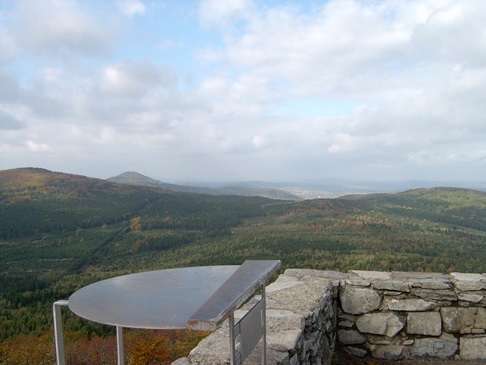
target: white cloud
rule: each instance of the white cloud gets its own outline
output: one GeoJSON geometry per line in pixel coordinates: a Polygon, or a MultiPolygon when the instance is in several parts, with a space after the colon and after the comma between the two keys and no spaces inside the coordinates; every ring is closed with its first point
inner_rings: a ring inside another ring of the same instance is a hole
{"type": "Polygon", "coordinates": [[[486,70],[486,5],[483,1],[387,0],[368,2],[348,0],[331,0],[323,3],[230,1],[206,0],[184,12],[171,2],[148,8],[141,2],[104,3],[98,9],[97,2],[21,2],[12,12],[0,33],[0,69],[0,154],[22,156],[19,160],[47,167],[71,160],[91,173],[94,159],[111,166],[113,175],[142,165],[167,172],[168,177],[224,178],[229,173],[235,178],[250,179],[338,176],[413,178],[430,170],[444,177],[469,170],[464,176],[477,176],[485,164],[486,70]],[[160,11],[180,15],[176,34],[160,11]],[[176,74],[180,62],[194,78],[190,86],[180,83],[186,75],[176,74]],[[114,23],[127,24],[118,10],[127,16],[144,15],[123,29],[109,26],[114,23]],[[144,33],[143,46],[130,43],[144,33]],[[105,24],[99,14],[110,14],[105,24]],[[126,40],[131,48],[118,42],[114,39],[126,40]]]}
{"type": "Polygon", "coordinates": [[[319,14],[311,16],[293,12],[294,8],[281,8],[271,9],[249,20],[248,31],[230,41],[221,56],[235,66],[243,70],[249,70],[263,77],[276,78],[283,78],[299,87],[310,86],[323,82],[317,89],[331,90],[337,88],[337,77],[348,71],[350,72],[349,77],[353,77],[357,70],[364,74],[371,66],[376,67],[371,61],[380,61],[390,50],[400,47],[406,39],[401,32],[387,30],[385,24],[380,25],[374,14],[368,15],[365,6],[348,2],[337,2],[338,6],[330,6],[319,14]]]}
{"type": "MultiPolygon", "coordinates": [[[[0,24],[0,65],[6,63],[11,60],[15,53],[16,53],[16,49],[14,41],[9,33],[0,24]]],[[[1,20],[1,15],[0,17],[0,22],[1,20]]]]}
{"type": "Polygon", "coordinates": [[[122,13],[129,17],[132,17],[136,15],[144,15],[146,12],[146,8],[145,4],[141,1],[137,0],[117,0],[117,4],[119,8],[122,13]]]}
{"type": "Polygon", "coordinates": [[[257,135],[253,137],[252,142],[255,147],[255,148],[260,149],[264,147],[267,143],[267,138],[263,136],[259,135],[257,135]]]}
{"type": "Polygon", "coordinates": [[[13,16],[14,29],[16,40],[22,47],[30,52],[46,57],[66,57],[70,55],[94,55],[107,54],[109,50],[109,44],[110,34],[109,29],[101,25],[95,18],[85,11],[76,3],[72,1],[56,1],[52,0],[40,1],[34,1],[22,0],[13,16]]]}
{"type": "Polygon", "coordinates": [[[18,83],[14,76],[6,71],[2,72],[2,70],[0,67],[0,103],[14,103],[18,100],[20,91],[18,83]]]}
{"type": "Polygon", "coordinates": [[[253,0],[234,0],[230,1],[222,0],[201,0],[199,6],[199,13],[200,21],[205,25],[213,25],[211,24],[228,26],[230,22],[244,18],[249,16],[251,9],[253,9],[253,0]]]}
{"type": "Polygon", "coordinates": [[[483,67],[486,62],[486,23],[483,16],[486,12],[486,3],[479,1],[455,1],[432,12],[424,23],[415,27],[412,36],[412,44],[415,58],[432,63],[432,67],[438,63],[457,64],[469,67],[483,67]]]}
{"type": "Polygon", "coordinates": [[[45,143],[39,143],[29,140],[27,142],[27,146],[30,151],[35,152],[41,152],[39,151],[47,152],[45,151],[49,152],[54,150],[49,144],[45,143]]]}
{"type": "Polygon", "coordinates": [[[123,62],[119,64],[109,66],[104,70],[100,86],[102,91],[110,95],[116,95],[134,97],[140,97],[150,92],[155,87],[174,88],[176,81],[175,75],[168,70],[161,70],[148,63],[123,62]]]}
{"type": "Polygon", "coordinates": [[[16,130],[21,129],[25,126],[24,125],[21,120],[18,119],[15,115],[15,113],[10,112],[6,110],[5,111],[0,104],[0,130],[16,130]]]}

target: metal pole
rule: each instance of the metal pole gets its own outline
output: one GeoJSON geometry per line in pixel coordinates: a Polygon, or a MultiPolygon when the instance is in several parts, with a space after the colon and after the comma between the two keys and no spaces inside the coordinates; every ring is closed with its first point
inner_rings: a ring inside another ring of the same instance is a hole
{"type": "Polygon", "coordinates": [[[58,300],[53,305],[53,310],[54,332],[55,343],[56,357],[57,365],[65,365],[64,343],[63,340],[62,318],[61,307],[64,306],[68,306],[68,300],[58,300]]]}
{"type": "Polygon", "coordinates": [[[230,346],[230,355],[231,365],[236,365],[236,358],[235,339],[234,318],[234,312],[232,311],[229,317],[229,326],[230,346]]]}
{"type": "Polygon", "coordinates": [[[261,318],[262,318],[262,333],[263,331],[262,338],[262,365],[266,365],[266,298],[265,281],[262,285],[262,294],[263,306],[261,318]]]}
{"type": "Polygon", "coordinates": [[[124,354],[123,335],[123,330],[121,326],[116,326],[117,346],[117,355],[118,365],[124,365],[124,354]]]}

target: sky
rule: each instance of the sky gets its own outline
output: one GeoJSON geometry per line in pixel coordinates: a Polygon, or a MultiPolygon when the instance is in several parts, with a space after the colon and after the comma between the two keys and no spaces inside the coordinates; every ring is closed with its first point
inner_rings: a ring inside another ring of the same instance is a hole
{"type": "Polygon", "coordinates": [[[168,182],[188,180],[213,181],[298,181],[340,178],[381,181],[398,180],[486,181],[486,1],[482,0],[304,0],[180,0],[176,1],[132,0],[108,1],[88,0],[4,0],[0,2],[0,170],[22,167],[35,167],[105,179],[130,170],[168,182]]]}

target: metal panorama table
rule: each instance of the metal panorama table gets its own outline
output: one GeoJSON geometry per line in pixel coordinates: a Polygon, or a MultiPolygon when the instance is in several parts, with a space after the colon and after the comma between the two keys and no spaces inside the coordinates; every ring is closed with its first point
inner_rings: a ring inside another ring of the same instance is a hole
{"type": "Polygon", "coordinates": [[[61,315],[61,306],[67,306],[75,314],[88,320],[116,327],[118,365],[124,365],[122,328],[161,329],[187,329],[213,331],[225,320],[229,319],[231,365],[241,364],[261,339],[262,343],[262,363],[266,364],[265,295],[265,283],[268,277],[280,267],[280,260],[248,260],[241,265],[180,268],[145,272],[117,277],[101,281],[84,287],[72,294],[68,300],[61,300],[53,303],[53,310],[57,365],[65,365],[61,315]],[[238,323],[234,323],[234,311],[261,287],[262,291],[261,297],[238,323]]]}

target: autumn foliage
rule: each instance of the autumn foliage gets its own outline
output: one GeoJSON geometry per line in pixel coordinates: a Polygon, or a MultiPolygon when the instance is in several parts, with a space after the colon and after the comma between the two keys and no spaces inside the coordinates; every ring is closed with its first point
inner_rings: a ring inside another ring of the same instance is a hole
{"type": "MultiPolygon", "coordinates": [[[[158,331],[137,330],[124,330],[124,339],[125,361],[126,365],[167,365],[177,359],[188,355],[191,349],[195,347],[199,341],[209,334],[208,333],[182,330],[158,331]]],[[[55,361],[55,351],[52,334],[45,334],[41,336],[30,335],[20,336],[6,341],[0,344],[0,365],[52,365],[55,361]]],[[[66,363],[72,365],[109,365],[118,363],[116,351],[117,346],[115,336],[102,337],[96,336],[90,337],[71,332],[65,334],[65,351],[66,363]]]]}

